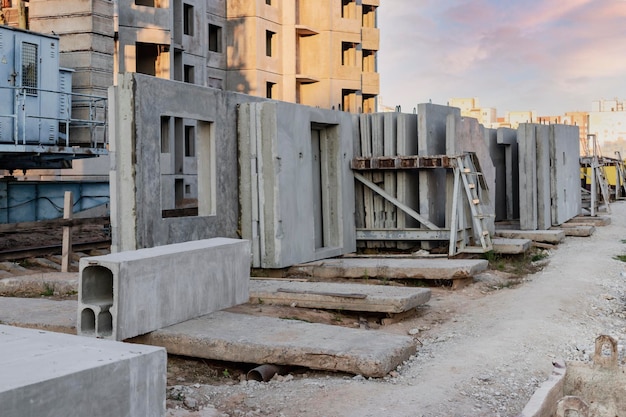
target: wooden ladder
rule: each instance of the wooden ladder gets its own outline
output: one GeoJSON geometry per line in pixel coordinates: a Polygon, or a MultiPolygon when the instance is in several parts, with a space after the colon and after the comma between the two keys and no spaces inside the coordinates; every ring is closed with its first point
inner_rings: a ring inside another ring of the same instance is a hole
{"type": "Polygon", "coordinates": [[[460,252],[471,253],[484,253],[493,250],[493,243],[486,222],[487,218],[494,217],[490,214],[485,213],[490,201],[488,188],[475,153],[469,152],[455,157],[456,163],[454,170],[454,187],[449,254],[453,256],[460,252]],[[460,217],[464,215],[463,203],[459,201],[460,194],[464,194],[471,213],[473,233],[474,237],[478,236],[481,245],[465,245],[465,239],[457,239],[460,217]],[[458,191],[462,183],[464,193],[458,191]]]}

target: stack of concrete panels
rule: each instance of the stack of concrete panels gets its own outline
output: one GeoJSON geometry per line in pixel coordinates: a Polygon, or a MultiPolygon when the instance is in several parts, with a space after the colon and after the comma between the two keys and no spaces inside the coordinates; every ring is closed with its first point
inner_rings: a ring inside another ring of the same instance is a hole
{"type": "Polygon", "coordinates": [[[524,230],[546,230],[553,226],[557,226],[581,213],[581,200],[579,178],[579,149],[578,126],[528,124],[518,126],[520,228],[524,230]]]}

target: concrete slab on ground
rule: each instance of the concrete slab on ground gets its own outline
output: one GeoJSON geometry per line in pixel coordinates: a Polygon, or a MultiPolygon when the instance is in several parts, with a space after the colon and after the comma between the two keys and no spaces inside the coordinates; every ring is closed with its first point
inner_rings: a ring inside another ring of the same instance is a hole
{"type": "Polygon", "coordinates": [[[520,254],[524,253],[529,250],[532,246],[532,240],[528,239],[512,238],[492,238],[493,250],[494,252],[500,254],[520,254]]]}
{"type": "Polygon", "coordinates": [[[61,295],[76,294],[78,289],[78,274],[75,272],[62,273],[64,272],[53,272],[51,273],[40,273],[27,275],[13,276],[0,279],[0,295],[18,296],[27,295],[31,296],[36,295],[61,295]]]}
{"type": "Polygon", "coordinates": [[[76,334],[76,321],[77,301],[73,300],[66,300],[60,301],[37,298],[28,298],[0,297],[0,323],[3,324],[21,327],[33,328],[71,334],[76,334]]]}
{"type": "Polygon", "coordinates": [[[529,239],[535,242],[539,242],[557,244],[564,240],[565,236],[565,232],[561,230],[500,230],[496,230],[495,236],[514,239],[529,239]]]}
{"type": "Polygon", "coordinates": [[[416,352],[416,343],[411,337],[379,332],[291,320],[231,313],[220,311],[171,326],[132,339],[129,341],[165,347],[169,353],[207,359],[258,364],[269,364],[301,366],[319,370],[338,371],[372,377],[383,377],[416,352]]]}
{"type": "Polygon", "coordinates": [[[401,287],[393,286],[341,283],[315,282],[302,282],[279,280],[256,280],[252,279],[249,284],[250,292],[250,302],[255,303],[261,300],[266,304],[291,305],[295,303],[298,307],[370,312],[393,313],[399,313],[411,310],[429,301],[431,296],[431,290],[424,288],[401,287]]]}
{"type": "Polygon", "coordinates": [[[587,237],[592,235],[595,231],[595,226],[590,224],[588,225],[571,223],[565,223],[561,225],[558,228],[564,231],[566,236],[587,237]]]}
{"type": "Polygon", "coordinates": [[[43,331],[0,325],[0,367],[3,376],[0,380],[0,401],[3,417],[42,416],[83,416],[102,417],[165,416],[166,364],[166,352],[161,348],[150,346],[141,346],[43,331]]]}
{"type": "Polygon", "coordinates": [[[577,216],[566,223],[578,223],[591,224],[597,227],[602,226],[606,226],[611,224],[611,218],[607,216],[577,216]]]}
{"type": "Polygon", "coordinates": [[[357,278],[402,279],[463,279],[472,277],[488,268],[487,260],[465,259],[399,259],[369,258],[346,258],[344,259],[330,259],[292,266],[288,271],[289,275],[312,276],[323,278],[357,278]]]}

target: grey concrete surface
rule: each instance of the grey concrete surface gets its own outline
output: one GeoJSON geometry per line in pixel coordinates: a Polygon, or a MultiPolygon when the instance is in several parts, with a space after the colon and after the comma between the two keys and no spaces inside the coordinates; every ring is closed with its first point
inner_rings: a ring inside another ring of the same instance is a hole
{"type": "Polygon", "coordinates": [[[241,223],[242,237],[252,242],[253,267],[281,268],[299,263],[336,256],[356,250],[354,177],[349,163],[352,158],[354,140],[358,130],[358,117],[350,113],[325,110],[281,102],[241,104],[238,111],[239,148],[241,223]]]}
{"type": "Polygon", "coordinates": [[[237,132],[237,107],[240,103],[261,101],[265,99],[134,73],[119,76],[118,85],[109,89],[109,121],[111,165],[110,178],[112,245],[112,252],[123,251],[215,237],[238,237],[239,208],[237,132]],[[163,209],[172,209],[176,191],[175,179],[184,180],[180,192],[184,198],[197,197],[198,214],[164,218],[163,209]],[[185,126],[194,131],[195,147],[194,156],[189,148],[186,154],[183,148],[185,126]]]}
{"type": "Polygon", "coordinates": [[[27,416],[48,417],[64,416],[114,417],[165,416],[166,354],[164,349],[151,346],[141,346],[49,332],[0,325],[0,395],[1,413],[3,417],[23,417],[27,416]]]}
{"type": "Polygon", "coordinates": [[[565,236],[565,232],[562,230],[537,230],[533,231],[529,230],[509,230],[497,229],[495,235],[495,236],[513,239],[529,239],[533,241],[546,243],[557,244],[564,240],[565,236]]]}
{"type": "Polygon", "coordinates": [[[593,216],[595,217],[587,216],[576,216],[569,221],[568,224],[575,224],[579,223],[584,224],[591,224],[597,227],[604,226],[611,224],[611,218],[607,216],[593,216]]]}
{"type": "Polygon", "coordinates": [[[302,366],[315,369],[346,372],[370,377],[381,377],[385,375],[416,351],[416,342],[410,337],[378,332],[268,317],[261,317],[225,312],[217,312],[161,329],[131,340],[135,342],[165,347],[169,353],[208,359],[259,364],[269,364],[302,366]]]}
{"type": "Polygon", "coordinates": [[[250,262],[250,243],[243,239],[215,238],[161,246],[133,251],[120,252],[102,256],[82,258],[80,264],[78,321],[78,333],[82,335],[122,340],[221,309],[247,302],[249,297],[248,287],[250,262]]]}
{"type": "Polygon", "coordinates": [[[551,198],[553,202],[551,206],[552,212],[552,225],[560,225],[581,214],[582,210],[581,188],[579,174],[580,168],[578,156],[580,152],[579,126],[558,125],[550,125],[551,131],[550,153],[551,165],[551,198]]]}
{"type": "Polygon", "coordinates": [[[73,272],[66,273],[60,272],[55,273],[41,273],[7,277],[0,280],[0,294],[3,295],[17,296],[24,295],[32,296],[37,295],[62,295],[75,294],[78,289],[77,273],[73,272]]]}
{"type": "Polygon", "coordinates": [[[559,229],[563,230],[566,236],[570,236],[585,237],[591,236],[595,231],[595,226],[591,225],[577,224],[572,224],[564,223],[559,226],[559,229]]]}
{"type": "Polygon", "coordinates": [[[468,278],[487,269],[489,264],[486,260],[466,259],[377,259],[367,258],[363,259],[348,258],[344,259],[330,259],[293,266],[288,273],[295,276],[300,275],[324,278],[356,278],[365,279],[369,278],[390,279],[451,279],[468,278]]]}
{"type": "Polygon", "coordinates": [[[77,301],[73,300],[66,300],[60,301],[36,298],[0,297],[0,323],[2,324],[46,330],[71,334],[76,334],[76,321],[77,301]]]}
{"type": "Polygon", "coordinates": [[[303,282],[279,280],[252,280],[250,282],[250,303],[257,303],[283,305],[295,305],[299,307],[371,312],[398,313],[410,310],[428,302],[431,296],[431,289],[391,286],[341,283],[315,282],[303,282]]]}
{"type": "Polygon", "coordinates": [[[520,254],[524,253],[530,249],[532,245],[532,240],[528,239],[496,238],[492,239],[493,249],[494,252],[500,254],[520,254]]]}

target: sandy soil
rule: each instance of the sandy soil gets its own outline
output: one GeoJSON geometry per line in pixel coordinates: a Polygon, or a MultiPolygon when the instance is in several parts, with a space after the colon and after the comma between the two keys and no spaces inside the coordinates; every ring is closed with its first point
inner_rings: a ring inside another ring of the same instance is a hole
{"type": "Polygon", "coordinates": [[[520,412],[534,391],[548,376],[555,359],[588,360],[593,351],[594,338],[601,334],[609,334],[622,342],[626,334],[626,264],[613,258],[626,253],[626,203],[618,202],[611,205],[611,225],[598,228],[593,236],[585,238],[570,237],[550,253],[549,262],[540,272],[527,276],[518,285],[511,285],[505,276],[494,272],[481,275],[474,284],[456,292],[443,287],[433,289],[433,298],[415,317],[387,326],[372,326],[372,331],[414,335],[419,348],[418,353],[383,379],[367,379],[359,376],[301,371],[278,377],[267,383],[246,381],[243,375],[230,375],[227,369],[207,380],[184,371],[184,366],[197,371],[208,364],[180,362],[170,376],[168,394],[169,416],[179,415],[185,409],[201,409],[202,416],[352,416],[356,417],[375,416],[515,416],[520,412]]]}

